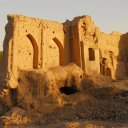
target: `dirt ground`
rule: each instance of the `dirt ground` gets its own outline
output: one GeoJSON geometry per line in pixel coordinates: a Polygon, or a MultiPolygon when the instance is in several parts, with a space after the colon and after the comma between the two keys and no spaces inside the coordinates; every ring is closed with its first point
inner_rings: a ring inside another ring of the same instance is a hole
{"type": "Polygon", "coordinates": [[[49,110],[52,109],[52,106],[48,106],[48,104],[43,108],[44,110],[48,109],[50,113],[41,113],[32,109],[27,109],[23,108],[19,105],[16,105],[11,108],[9,108],[5,105],[4,104],[2,100],[1,101],[0,109],[1,113],[0,120],[1,128],[128,128],[128,82],[127,78],[121,80],[115,81],[111,80],[111,78],[103,76],[92,77],[86,76],[86,77],[81,88],[81,90],[75,93],[68,95],[64,93],[62,94],[66,100],[67,101],[65,105],[63,106],[57,106],[53,111],[49,110]]]}

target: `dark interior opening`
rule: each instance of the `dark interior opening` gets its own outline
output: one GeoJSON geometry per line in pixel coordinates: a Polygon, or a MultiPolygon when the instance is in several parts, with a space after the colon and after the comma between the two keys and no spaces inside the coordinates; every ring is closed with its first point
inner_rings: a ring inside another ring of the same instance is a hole
{"type": "Polygon", "coordinates": [[[111,69],[110,68],[106,68],[106,76],[111,76],[111,69]]]}
{"type": "Polygon", "coordinates": [[[17,104],[17,99],[18,93],[17,88],[15,89],[10,89],[10,94],[13,107],[14,106],[18,105],[17,104]]]}
{"type": "Polygon", "coordinates": [[[95,50],[92,48],[87,49],[89,50],[89,60],[91,61],[95,61],[95,50]]]}
{"type": "Polygon", "coordinates": [[[78,92],[79,91],[77,87],[75,86],[69,86],[71,87],[64,86],[66,87],[61,87],[60,90],[60,92],[66,94],[66,95],[70,95],[78,92]]]}

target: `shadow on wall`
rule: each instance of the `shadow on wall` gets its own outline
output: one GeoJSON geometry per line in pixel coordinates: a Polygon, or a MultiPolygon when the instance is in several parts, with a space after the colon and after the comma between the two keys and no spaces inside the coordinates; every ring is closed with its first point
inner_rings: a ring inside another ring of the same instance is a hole
{"type": "Polygon", "coordinates": [[[4,70],[4,74],[3,73],[1,74],[4,79],[5,77],[3,76],[6,75],[8,68],[9,66],[11,71],[13,67],[11,66],[13,65],[9,65],[8,60],[8,59],[13,60],[13,56],[11,55],[9,59],[9,55],[12,53],[9,53],[9,48],[12,49],[13,49],[13,45],[14,44],[10,45],[12,42],[11,37],[12,39],[14,29],[13,31],[13,23],[11,18],[9,16],[8,18],[8,22],[5,27],[5,31],[6,33],[3,43],[3,54],[1,60],[2,61],[1,64],[2,69],[0,69],[2,73],[4,70]]]}
{"type": "Polygon", "coordinates": [[[10,65],[8,60],[13,60],[13,56],[12,55],[9,51],[9,47],[11,49],[13,49],[13,46],[11,38],[12,38],[13,33],[14,29],[13,31],[13,25],[12,20],[9,16],[8,18],[8,22],[5,27],[5,30],[6,34],[4,38],[3,45],[3,51],[2,56],[0,56],[1,57],[0,60],[1,58],[0,62],[1,60],[0,65],[0,83],[3,83],[1,84],[2,86],[6,85],[7,81],[7,79],[5,79],[8,72],[10,72],[12,69],[13,68],[11,64],[10,65]]]}
{"type": "Polygon", "coordinates": [[[34,37],[30,34],[27,35],[27,36],[29,39],[33,47],[33,53],[34,51],[33,58],[33,67],[34,69],[38,68],[38,61],[39,51],[37,43],[34,37]]]}
{"type": "Polygon", "coordinates": [[[117,64],[115,73],[115,77],[118,79],[122,79],[120,78],[127,77],[128,75],[128,33],[121,35],[120,40],[118,45],[119,53],[117,57],[117,64]]]}
{"type": "Polygon", "coordinates": [[[65,59],[64,54],[64,48],[59,40],[55,37],[56,38],[53,38],[54,43],[55,42],[59,49],[59,65],[64,65],[65,60],[63,59],[65,59]]]}
{"type": "Polygon", "coordinates": [[[0,53],[0,65],[2,62],[3,52],[1,50],[0,53]]]}
{"type": "Polygon", "coordinates": [[[64,34],[64,55],[65,59],[64,57],[65,63],[64,64],[66,65],[72,62],[73,62],[72,56],[73,56],[72,52],[73,48],[72,50],[73,47],[72,44],[73,46],[72,42],[73,44],[72,39],[72,26],[71,26],[69,21],[66,21],[63,26],[64,34]]]}

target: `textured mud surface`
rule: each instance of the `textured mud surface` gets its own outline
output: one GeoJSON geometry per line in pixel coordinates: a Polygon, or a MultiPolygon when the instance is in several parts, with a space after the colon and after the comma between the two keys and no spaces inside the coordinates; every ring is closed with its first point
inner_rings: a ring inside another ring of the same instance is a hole
{"type": "MultiPolygon", "coordinates": [[[[63,100],[66,102],[63,106],[54,106],[54,104],[53,103],[54,111],[51,111],[50,108],[52,109],[52,106],[48,106],[49,104],[45,105],[46,107],[43,108],[45,112],[45,110],[49,109],[49,113],[41,113],[32,109],[22,108],[18,105],[8,109],[7,111],[1,114],[1,118],[0,122],[2,128],[56,128],[105,128],[109,127],[118,128],[127,128],[128,126],[128,82],[127,80],[113,81],[108,77],[87,77],[82,86],[82,90],[72,94],[68,95],[64,93],[62,94],[64,98],[63,100]]],[[[1,111],[3,110],[2,105],[0,107],[1,111]]]]}

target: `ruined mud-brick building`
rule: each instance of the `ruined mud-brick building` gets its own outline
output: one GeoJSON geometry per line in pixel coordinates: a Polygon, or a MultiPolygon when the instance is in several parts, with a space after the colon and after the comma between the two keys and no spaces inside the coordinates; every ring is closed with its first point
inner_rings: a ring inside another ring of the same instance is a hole
{"type": "Polygon", "coordinates": [[[117,32],[114,32],[110,34],[106,34],[102,32],[100,32],[99,28],[95,26],[90,16],[83,16],[74,18],[72,21],[66,21],[65,23],[61,23],[54,21],[42,20],[19,15],[8,15],[8,22],[5,28],[6,34],[3,46],[4,50],[4,57],[3,61],[4,67],[3,66],[4,71],[4,75],[3,75],[5,83],[15,87],[17,86],[18,79],[20,70],[41,69],[47,69],[50,67],[61,65],[66,65],[73,62],[83,69],[88,75],[95,74],[99,74],[108,75],[112,77],[113,79],[120,78],[128,76],[128,34],[121,34],[117,32]]]}

